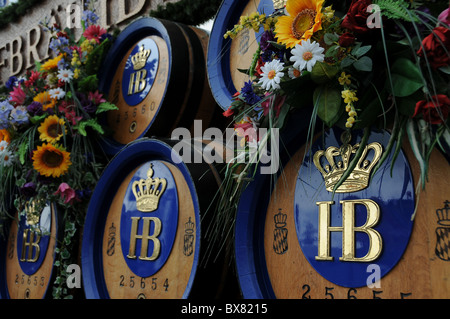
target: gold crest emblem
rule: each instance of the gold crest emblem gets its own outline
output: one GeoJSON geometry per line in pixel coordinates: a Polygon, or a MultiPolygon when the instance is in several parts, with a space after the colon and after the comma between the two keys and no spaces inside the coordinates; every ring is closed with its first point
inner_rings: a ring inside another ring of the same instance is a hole
{"type": "MultiPolygon", "coordinates": [[[[361,144],[351,145],[346,143],[340,148],[334,146],[328,147],[326,151],[320,150],[315,153],[313,159],[314,164],[323,176],[327,191],[332,192],[335,186],[342,176],[346,171],[351,160],[351,155],[357,152],[361,144]],[[323,155],[328,163],[323,165],[320,162],[323,155]]],[[[373,142],[365,147],[361,156],[356,166],[345,181],[334,191],[338,193],[348,193],[358,191],[364,189],[368,186],[371,171],[380,159],[383,151],[381,143],[373,142]],[[372,160],[368,160],[367,157],[369,150],[373,150],[374,154],[372,160]]]]}
{"type": "Polygon", "coordinates": [[[163,178],[152,178],[154,172],[151,163],[147,173],[147,179],[142,179],[138,181],[133,182],[132,186],[132,190],[134,195],[136,199],[136,205],[138,210],[142,212],[151,212],[157,210],[161,196],[162,196],[167,186],[167,180],[163,178]]]}

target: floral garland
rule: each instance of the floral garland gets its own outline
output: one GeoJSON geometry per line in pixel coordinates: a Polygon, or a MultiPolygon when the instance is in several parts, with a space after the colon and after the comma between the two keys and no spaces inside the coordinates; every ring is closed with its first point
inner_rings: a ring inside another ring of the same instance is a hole
{"type": "MultiPolygon", "coordinates": [[[[366,141],[371,127],[387,128],[392,130],[391,139],[383,156],[373,174],[392,151],[394,162],[403,140],[407,138],[421,168],[420,186],[426,186],[428,162],[433,149],[439,148],[449,156],[450,134],[448,116],[450,109],[450,8],[435,18],[424,5],[411,1],[372,0],[354,0],[340,13],[324,0],[289,0],[284,1],[274,1],[275,11],[268,15],[256,12],[240,18],[240,22],[224,34],[225,38],[235,38],[244,27],[257,32],[263,27],[263,32],[253,59],[247,70],[240,70],[248,75],[249,80],[234,96],[232,103],[224,113],[225,117],[233,117],[235,131],[241,138],[241,148],[238,152],[247,152],[248,157],[257,148],[261,151],[271,139],[266,136],[256,140],[252,128],[268,128],[267,135],[271,134],[270,128],[283,128],[289,114],[297,110],[307,108],[311,109],[310,128],[308,134],[310,143],[316,127],[320,122],[326,128],[340,127],[349,133],[357,129],[365,130],[362,142],[366,141]]],[[[228,194],[220,203],[219,211],[225,214],[235,212],[240,195],[251,180],[255,171],[255,165],[235,163],[229,165],[224,184],[228,194]]],[[[356,153],[347,171],[349,175],[359,158],[356,153]]],[[[344,174],[335,189],[349,176],[344,174]]]]}
{"type": "Polygon", "coordinates": [[[6,94],[0,97],[0,172],[1,176],[0,191],[0,211],[2,220],[12,217],[12,211],[18,211],[20,216],[25,216],[28,224],[40,232],[39,223],[40,215],[44,207],[50,204],[55,205],[60,213],[58,218],[63,218],[63,239],[57,243],[55,266],[58,272],[53,286],[53,298],[65,298],[73,296],[66,288],[67,266],[72,263],[77,263],[77,254],[70,253],[77,250],[75,235],[84,223],[84,215],[92,192],[106,163],[106,158],[99,150],[99,141],[106,132],[99,119],[105,112],[118,108],[104,99],[102,93],[98,92],[98,82],[97,75],[99,66],[115,38],[97,25],[98,17],[87,2],[82,18],[83,34],[77,42],[71,30],[61,30],[58,25],[48,25],[47,21],[42,22],[44,29],[51,34],[50,47],[55,57],[37,65],[35,69],[22,77],[10,77],[6,84],[6,94]]]}

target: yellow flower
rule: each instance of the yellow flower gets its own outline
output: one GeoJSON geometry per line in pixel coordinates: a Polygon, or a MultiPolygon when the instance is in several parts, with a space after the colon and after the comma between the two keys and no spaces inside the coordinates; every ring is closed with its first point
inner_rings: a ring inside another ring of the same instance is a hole
{"type": "Polygon", "coordinates": [[[358,97],[357,99],[355,91],[346,89],[348,90],[343,90],[341,93],[342,98],[343,98],[345,103],[349,104],[349,103],[358,101],[358,97]]]}
{"type": "Polygon", "coordinates": [[[33,100],[42,104],[44,112],[46,110],[54,107],[56,103],[56,99],[51,98],[49,93],[46,91],[40,93],[33,98],[33,100]]]}
{"type": "Polygon", "coordinates": [[[50,71],[56,69],[58,66],[59,61],[62,59],[63,55],[61,54],[56,57],[52,59],[50,59],[43,64],[41,66],[41,70],[50,71]]]}
{"type": "Polygon", "coordinates": [[[11,139],[11,137],[9,131],[5,129],[1,129],[3,130],[0,130],[0,141],[7,141],[5,142],[10,143],[11,139]]]}
{"type": "Polygon", "coordinates": [[[324,8],[324,14],[325,18],[329,20],[333,19],[335,11],[335,10],[332,9],[332,5],[329,6],[324,8]]]}
{"type": "Polygon", "coordinates": [[[65,122],[63,119],[59,119],[56,115],[51,115],[46,118],[41,124],[38,129],[38,131],[40,134],[39,138],[42,141],[53,143],[57,142],[63,135],[63,127],[66,134],[67,130],[65,127],[65,122]]]}
{"type": "Polygon", "coordinates": [[[340,85],[344,86],[345,85],[349,85],[351,84],[351,80],[350,79],[351,75],[350,74],[348,75],[344,72],[342,72],[340,78],[339,76],[338,80],[340,84],[340,85]]]}
{"type": "Polygon", "coordinates": [[[275,31],[278,42],[284,44],[287,48],[291,48],[298,44],[300,44],[302,40],[308,40],[316,31],[321,30],[322,18],[323,15],[322,8],[324,0],[288,0],[286,4],[286,10],[289,15],[279,17],[275,27],[275,31]]]}
{"type": "Polygon", "coordinates": [[[78,68],[77,67],[74,71],[74,79],[78,79],[80,75],[80,69],[78,68]]]}
{"type": "Polygon", "coordinates": [[[72,164],[70,160],[70,153],[64,150],[64,148],[55,146],[51,144],[43,144],[42,146],[38,146],[36,150],[33,153],[33,157],[32,157],[34,169],[42,175],[49,177],[58,177],[65,174],[68,170],[70,165],[72,164]]]}

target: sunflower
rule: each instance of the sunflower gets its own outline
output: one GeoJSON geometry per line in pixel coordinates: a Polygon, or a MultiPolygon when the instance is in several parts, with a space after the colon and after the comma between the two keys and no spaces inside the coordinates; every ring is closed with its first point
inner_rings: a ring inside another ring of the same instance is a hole
{"type": "Polygon", "coordinates": [[[52,59],[50,59],[43,64],[41,66],[41,70],[50,71],[55,70],[58,66],[59,61],[63,58],[63,55],[61,54],[56,57],[52,59]]]}
{"type": "Polygon", "coordinates": [[[4,129],[1,129],[0,132],[0,142],[3,141],[7,141],[5,142],[10,143],[11,139],[11,136],[8,130],[4,129]]]}
{"type": "Polygon", "coordinates": [[[42,175],[49,177],[58,177],[65,174],[68,170],[70,165],[72,164],[70,160],[70,153],[64,150],[64,148],[52,145],[53,144],[43,144],[42,146],[38,146],[37,149],[33,153],[33,157],[32,157],[34,169],[42,175]]]}
{"type": "Polygon", "coordinates": [[[275,27],[275,31],[278,42],[284,44],[287,48],[291,48],[298,44],[300,44],[302,40],[310,39],[314,32],[321,30],[321,22],[323,14],[322,11],[322,7],[325,0],[288,0],[286,4],[286,10],[289,15],[279,17],[275,27]]]}
{"type": "Polygon", "coordinates": [[[51,115],[46,118],[41,124],[38,129],[40,134],[39,139],[42,141],[53,143],[57,142],[63,135],[65,131],[67,134],[67,130],[65,127],[65,121],[59,118],[55,115],[51,115]],[[64,127],[64,132],[63,131],[64,127]]]}
{"type": "Polygon", "coordinates": [[[33,98],[33,101],[41,103],[44,111],[45,111],[54,107],[56,103],[56,99],[51,98],[49,92],[45,91],[40,93],[33,98]]]}

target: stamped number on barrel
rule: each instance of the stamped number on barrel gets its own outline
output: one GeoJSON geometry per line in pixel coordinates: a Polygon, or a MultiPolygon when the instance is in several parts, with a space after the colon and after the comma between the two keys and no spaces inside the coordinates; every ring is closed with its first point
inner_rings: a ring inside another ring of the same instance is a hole
{"type": "Polygon", "coordinates": [[[20,274],[16,273],[14,283],[17,285],[24,285],[33,286],[38,287],[36,286],[44,287],[45,283],[45,276],[41,276],[41,277],[34,275],[36,276],[28,276],[24,274],[18,275],[20,274]]]}
{"type": "Polygon", "coordinates": [[[158,290],[161,291],[169,291],[169,278],[161,279],[156,277],[144,278],[137,276],[129,276],[120,275],[119,287],[128,287],[134,289],[145,289],[149,287],[154,291],[158,290]]]}

